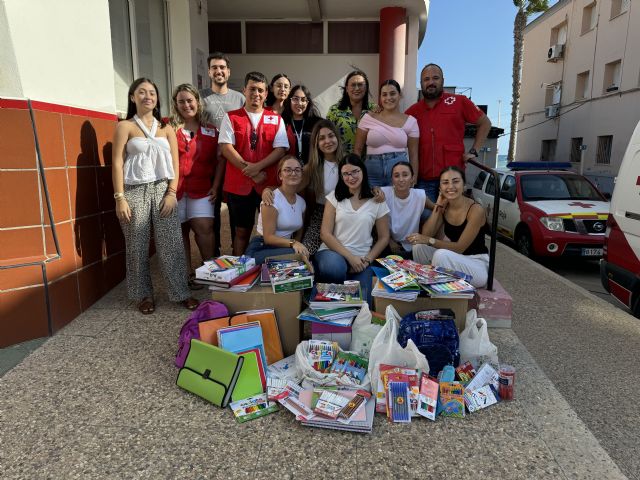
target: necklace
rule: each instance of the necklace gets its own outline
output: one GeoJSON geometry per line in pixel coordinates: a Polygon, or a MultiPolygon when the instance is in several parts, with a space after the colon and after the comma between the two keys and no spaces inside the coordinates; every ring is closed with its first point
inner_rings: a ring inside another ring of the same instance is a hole
{"type": "Polygon", "coordinates": [[[305,122],[304,117],[301,122],[300,132],[296,129],[296,120],[292,120],[292,128],[293,126],[294,133],[297,139],[297,157],[300,159],[302,156],[302,139],[304,124],[305,122]]]}

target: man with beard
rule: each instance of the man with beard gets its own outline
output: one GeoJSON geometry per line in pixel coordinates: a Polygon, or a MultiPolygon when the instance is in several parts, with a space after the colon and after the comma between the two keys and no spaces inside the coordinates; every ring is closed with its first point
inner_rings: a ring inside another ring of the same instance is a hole
{"type": "Polygon", "coordinates": [[[438,197],[439,185],[438,179],[443,167],[456,166],[463,169],[467,160],[478,156],[478,151],[482,146],[491,128],[491,123],[487,116],[472,102],[466,96],[447,93],[443,92],[444,76],[441,68],[435,64],[427,64],[421,71],[421,87],[423,99],[407,109],[405,113],[417,118],[420,132],[419,149],[419,171],[417,177],[417,187],[425,190],[429,198],[436,203],[438,197]],[[477,129],[473,145],[468,152],[464,151],[464,132],[466,123],[476,124],[477,129]]]}
{"type": "MultiPolygon", "coordinates": [[[[207,88],[200,91],[200,95],[202,99],[204,111],[203,122],[213,124],[219,131],[222,120],[227,112],[241,108],[245,104],[244,94],[228,88],[228,80],[230,76],[230,64],[228,56],[221,52],[214,52],[207,58],[208,68],[208,74],[211,81],[211,88],[207,88]]],[[[215,239],[214,250],[214,256],[220,256],[220,239],[221,221],[220,214],[222,199],[221,191],[212,192],[210,199],[214,202],[214,235],[215,239]]],[[[220,158],[218,164],[220,168],[224,168],[224,159],[220,158]]],[[[233,242],[234,234],[234,226],[231,224],[231,236],[233,242]]]]}

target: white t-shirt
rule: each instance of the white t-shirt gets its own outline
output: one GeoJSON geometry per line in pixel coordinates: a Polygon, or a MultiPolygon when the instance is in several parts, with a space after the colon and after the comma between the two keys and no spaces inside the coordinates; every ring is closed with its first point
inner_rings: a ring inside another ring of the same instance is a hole
{"type": "MultiPolygon", "coordinates": [[[[371,248],[373,241],[371,233],[376,220],[389,213],[389,209],[386,202],[376,203],[373,199],[369,199],[357,210],[353,209],[350,198],[338,202],[335,196],[335,192],[332,192],[326,196],[326,200],[334,206],[336,210],[333,234],[340,243],[355,256],[364,256],[368,254],[371,248]]],[[[318,251],[328,249],[325,243],[322,243],[318,251]]]]}
{"type": "Polygon", "coordinates": [[[397,242],[401,243],[406,251],[412,251],[412,245],[405,241],[408,234],[415,233],[419,233],[419,227],[420,217],[424,209],[426,198],[426,194],[424,190],[420,189],[410,189],[409,196],[405,199],[401,199],[396,196],[392,186],[382,186],[381,189],[385,196],[385,202],[388,206],[390,211],[390,229],[391,237],[397,242]]]}
{"type": "Polygon", "coordinates": [[[325,160],[323,163],[323,182],[324,192],[316,192],[316,203],[324,205],[326,200],[326,196],[333,191],[334,191],[339,179],[338,167],[338,163],[334,162],[329,162],[325,160]]]}
{"type": "MultiPolygon", "coordinates": [[[[306,206],[306,202],[300,195],[296,195],[296,200],[294,205],[290,204],[279,188],[274,190],[274,200],[273,205],[278,212],[275,235],[282,238],[291,238],[293,233],[303,227],[303,218],[306,206]]],[[[262,203],[257,225],[257,232],[263,236],[262,213],[262,203]]]]}
{"type": "MultiPolygon", "coordinates": [[[[218,140],[218,144],[225,143],[235,145],[236,141],[232,125],[228,114],[225,114],[221,124],[218,140]]],[[[286,128],[282,119],[278,117],[279,123],[279,127],[273,142],[273,148],[281,147],[289,150],[289,144],[286,132],[286,128]]],[[[260,119],[265,112],[265,110],[259,113],[249,112],[245,109],[255,130],[256,129],[260,120],[260,119]]],[[[273,115],[273,112],[269,112],[268,115],[273,115]]]]}

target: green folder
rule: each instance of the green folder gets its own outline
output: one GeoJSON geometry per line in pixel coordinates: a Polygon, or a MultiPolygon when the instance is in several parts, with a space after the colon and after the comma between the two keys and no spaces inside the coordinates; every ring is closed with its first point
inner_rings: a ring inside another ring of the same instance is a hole
{"type": "Polygon", "coordinates": [[[180,369],[176,383],[180,387],[205,399],[214,404],[224,408],[229,402],[241,372],[245,359],[240,356],[196,339],[192,339],[190,349],[184,367],[180,369]]]}
{"type": "Polygon", "coordinates": [[[244,358],[244,360],[239,377],[232,394],[232,401],[234,402],[245,399],[258,394],[263,393],[263,389],[262,384],[257,357],[254,351],[243,353],[239,355],[244,358]]]}

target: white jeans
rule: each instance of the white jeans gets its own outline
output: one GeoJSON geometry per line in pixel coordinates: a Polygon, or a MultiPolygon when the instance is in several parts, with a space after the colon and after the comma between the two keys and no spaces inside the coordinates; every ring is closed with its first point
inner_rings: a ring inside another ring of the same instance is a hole
{"type": "Polygon", "coordinates": [[[413,245],[413,260],[422,264],[429,264],[454,270],[459,271],[472,276],[471,284],[477,288],[481,288],[486,285],[488,277],[489,254],[465,255],[444,249],[437,249],[431,246],[423,244],[413,245]]]}

